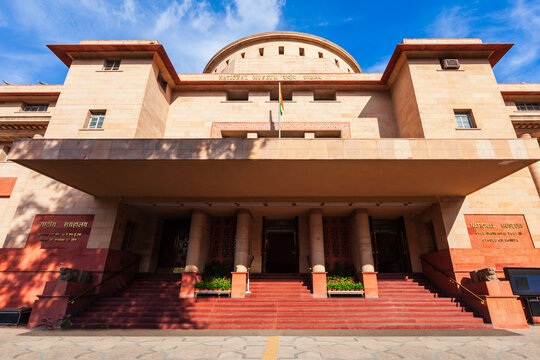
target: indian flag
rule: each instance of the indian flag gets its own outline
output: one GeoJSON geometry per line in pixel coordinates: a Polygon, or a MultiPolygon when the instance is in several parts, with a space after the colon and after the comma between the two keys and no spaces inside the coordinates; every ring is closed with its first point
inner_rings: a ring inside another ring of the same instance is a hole
{"type": "Polygon", "coordinates": [[[279,102],[280,106],[279,111],[280,111],[280,115],[283,115],[284,109],[282,94],[281,87],[281,83],[279,83],[279,102]]]}

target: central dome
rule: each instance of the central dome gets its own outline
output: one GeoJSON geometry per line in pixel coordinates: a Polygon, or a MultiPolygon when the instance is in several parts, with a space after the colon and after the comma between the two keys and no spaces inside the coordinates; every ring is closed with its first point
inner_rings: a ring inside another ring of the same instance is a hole
{"type": "Polygon", "coordinates": [[[353,57],[339,46],[323,38],[308,34],[295,32],[276,31],[257,34],[242,38],[226,46],[214,55],[205,68],[203,73],[218,73],[222,74],[241,73],[361,73],[361,69],[353,57]]]}

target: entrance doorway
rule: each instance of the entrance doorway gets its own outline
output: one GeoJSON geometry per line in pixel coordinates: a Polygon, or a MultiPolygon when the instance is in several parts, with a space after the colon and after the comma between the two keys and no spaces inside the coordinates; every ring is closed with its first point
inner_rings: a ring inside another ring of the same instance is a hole
{"type": "Polygon", "coordinates": [[[297,224],[296,220],[263,220],[264,225],[263,234],[264,238],[263,245],[263,271],[266,273],[298,273],[299,269],[298,253],[297,224]]]}
{"type": "Polygon", "coordinates": [[[373,254],[374,252],[375,271],[382,273],[405,273],[411,271],[410,258],[408,252],[408,247],[405,234],[403,218],[391,220],[371,219],[373,254]]]}
{"type": "Polygon", "coordinates": [[[164,221],[158,260],[157,269],[158,272],[173,272],[175,268],[183,268],[186,264],[187,252],[189,236],[190,220],[188,219],[170,219],[164,221]]]}

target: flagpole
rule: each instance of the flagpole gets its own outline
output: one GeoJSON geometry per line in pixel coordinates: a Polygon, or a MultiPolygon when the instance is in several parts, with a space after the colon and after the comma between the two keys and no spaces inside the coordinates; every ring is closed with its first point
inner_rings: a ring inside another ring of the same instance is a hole
{"type": "Polygon", "coordinates": [[[279,81],[278,86],[278,138],[281,138],[281,100],[282,102],[281,95],[281,84],[279,81]]]}

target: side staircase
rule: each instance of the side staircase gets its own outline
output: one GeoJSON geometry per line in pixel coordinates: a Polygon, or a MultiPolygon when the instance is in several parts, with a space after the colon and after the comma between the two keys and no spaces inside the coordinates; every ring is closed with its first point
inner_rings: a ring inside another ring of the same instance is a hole
{"type": "Polygon", "coordinates": [[[452,298],[445,297],[421,274],[379,274],[379,299],[367,299],[352,297],[334,297],[330,299],[313,299],[311,295],[309,277],[302,274],[252,274],[250,286],[251,293],[243,299],[217,298],[178,299],[181,275],[139,274],[129,286],[115,296],[101,298],[74,319],[74,326],[122,328],[199,329],[481,329],[493,327],[466,310],[452,298]]]}

